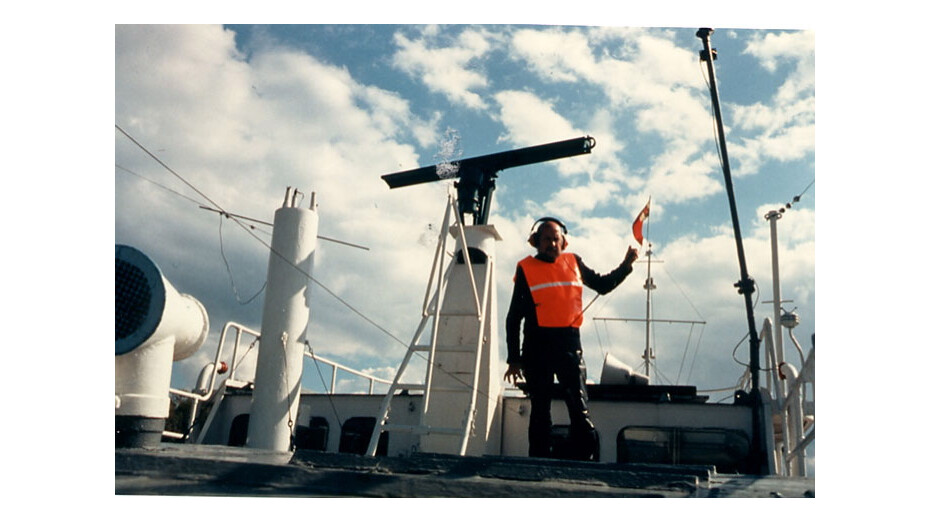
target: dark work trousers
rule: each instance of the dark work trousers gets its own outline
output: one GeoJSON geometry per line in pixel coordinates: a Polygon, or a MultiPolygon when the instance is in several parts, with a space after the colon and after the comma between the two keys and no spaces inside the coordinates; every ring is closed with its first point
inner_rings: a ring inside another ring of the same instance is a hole
{"type": "Polygon", "coordinates": [[[551,416],[550,412],[553,388],[553,375],[558,379],[559,387],[564,391],[566,404],[570,419],[570,439],[573,459],[589,460],[594,452],[596,437],[594,426],[589,417],[587,404],[586,369],[582,356],[582,351],[572,349],[566,350],[548,346],[524,355],[524,373],[531,402],[531,410],[528,434],[529,444],[529,455],[533,457],[550,457],[551,416]]]}

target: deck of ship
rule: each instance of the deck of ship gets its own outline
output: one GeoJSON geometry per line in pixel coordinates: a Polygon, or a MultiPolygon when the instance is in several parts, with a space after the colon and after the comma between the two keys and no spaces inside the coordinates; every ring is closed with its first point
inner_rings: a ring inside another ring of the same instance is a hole
{"type": "Polygon", "coordinates": [[[729,498],[814,497],[814,479],[718,474],[713,467],[615,464],[507,457],[462,457],[432,454],[416,454],[405,457],[372,457],[311,451],[279,452],[236,447],[163,444],[158,449],[115,449],[115,494],[120,495],[304,497],[358,497],[487,498],[530,497],[534,498],[599,497],[729,498]]]}

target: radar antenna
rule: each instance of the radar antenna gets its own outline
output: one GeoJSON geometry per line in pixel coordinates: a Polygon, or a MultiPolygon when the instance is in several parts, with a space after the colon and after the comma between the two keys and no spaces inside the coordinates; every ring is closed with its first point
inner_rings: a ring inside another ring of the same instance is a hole
{"type": "Polygon", "coordinates": [[[496,153],[399,172],[383,175],[382,179],[393,189],[407,186],[453,178],[459,178],[454,184],[458,192],[459,212],[461,216],[472,213],[474,225],[486,225],[489,213],[491,198],[499,171],[510,168],[590,153],[596,142],[591,135],[567,140],[496,153]]]}

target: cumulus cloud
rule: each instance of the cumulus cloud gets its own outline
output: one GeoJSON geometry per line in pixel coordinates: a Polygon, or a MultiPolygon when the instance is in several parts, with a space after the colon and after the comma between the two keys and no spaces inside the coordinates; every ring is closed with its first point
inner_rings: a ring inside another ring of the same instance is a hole
{"type": "Polygon", "coordinates": [[[760,102],[744,106],[730,104],[733,128],[741,131],[741,137],[733,143],[733,154],[738,163],[736,174],[743,175],[754,174],[767,160],[788,161],[802,159],[814,151],[814,38],[811,32],[785,33],[757,35],[747,43],[744,53],[758,58],[762,66],[773,73],[780,67],[789,68],[786,79],[779,87],[771,102],[760,102]]]}
{"type": "Polygon", "coordinates": [[[422,81],[433,91],[444,95],[457,104],[461,104],[472,109],[484,109],[487,103],[474,90],[486,87],[489,83],[483,71],[476,70],[470,65],[473,60],[482,56],[490,50],[491,44],[486,36],[475,30],[464,30],[451,45],[440,47],[436,40],[443,35],[435,30],[423,32],[420,38],[412,39],[399,32],[395,34],[395,42],[399,48],[393,58],[393,66],[422,81]]]}
{"type": "Polygon", "coordinates": [[[761,65],[770,71],[774,71],[778,66],[786,61],[812,61],[814,46],[814,33],[809,31],[794,32],[766,33],[758,35],[748,43],[744,52],[758,58],[761,65]]]}
{"type": "Polygon", "coordinates": [[[527,61],[530,67],[543,81],[554,82],[575,82],[583,78],[593,76],[597,65],[593,57],[588,38],[580,32],[566,32],[556,29],[523,29],[515,32],[511,41],[513,51],[520,57],[527,61]]]}
{"type": "Polygon", "coordinates": [[[584,135],[582,131],[575,129],[572,123],[553,109],[552,104],[529,92],[521,91],[503,91],[495,94],[494,98],[499,106],[499,119],[508,131],[507,135],[500,137],[498,141],[507,141],[522,146],[534,145],[584,135]]]}
{"type": "MultiPolygon", "coordinates": [[[[587,33],[577,30],[545,29],[526,29],[514,32],[512,50],[545,82],[583,82],[597,87],[612,109],[610,118],[605,120],[603,110],[593,116],[592,123],[608,123],[598,126],[598,156],[612,160],[597,167],[607,179],[621,180],[631,189],[637,192],[637,201],[646,192],[653,191],[665,194],[674,201],[702,198],[721,188],[708,178],[711,166],[699,151],[705,143],[714,137],[710,134],[695,133],[695,129],[709,129],[706,105],[694,54],[675,45],[667,33],[638,30],[597,30],[587,33]],[[660,136],[666,143],[666,150],[657,152],[656,161],[635,171],[622,163],[622,151],[641,140],[639,134],[660,136]],[[634,134],[619,137],[614,126],[620,121],[632,121],[634,134]]],[[[548,106],[539,108],[527,107],[523,110],[504,107],[501,119],[509,129],[538,129],[544,119],[557,122],[548,128],[559,128],[558,119],[551,118],[552,109],[548,106]]],[[[512,96],[507,101],[516,106],[512,96]]]]}
{"type": "MultiPolygon", "coordinates": [[[[411,137],[425,144],[424,136],[438,134],[420,130],[409,135],[406,129],[426,129],[432,124],[414,118],[406,101],[387,91],[359,84],[342,68],[326,65],[308,55],[273,46],[255,50],[247,63],[236,50],[231,33],[215,26],[117,26],[117,122],[200,190],[228,211],[270,222],[287,186],[300,188],[309,204],[309,192],[319,191],[320,234],[369,247],[373,254],[322,242],[314,276],[349,303],[364,303],[371,295],[384,293],[384,306],[407,310],[400,304],[417,303],[423,268],[408,259],[430,256],[416,243],[417,217],[441,212],[443,188],[408,188],[406,197],[391,193],[378,175],[415,166],[419,161],[412,147],[397,140],[411,137]],[[410,290],[387,293],[356,275],[383,274],[379,282],[410,290]]],[[[147,183],[118,175],[116,190],[117,241],[137,246],[174,271],[177,287],[205,296],[214,326],[230,319],[256,324],[260,306],[239,307],[217,299],[215,289],[230,289],[230,269],[241,289],[260,289],[268,254],[251,233],[229,222],[219,234],[218,217],[147,183]],[[218,250],[222,239],[228,264],[218,250]]],[[[371,346],[359,341],[358,335],[385,337],[368,323],[337,338],[331,325],[343,325],[352,314],[326,291],[312,290],[320,306],[312,309],[312,321],[319,329],[314,337],[338,353],[371,346]]],[[[163,184],[200,199],[119,134],[116,138],[118,162],[163,184]]],[[[383,315],[375,318],[390,331],[401,335],[408,327],[383,315]]]]}

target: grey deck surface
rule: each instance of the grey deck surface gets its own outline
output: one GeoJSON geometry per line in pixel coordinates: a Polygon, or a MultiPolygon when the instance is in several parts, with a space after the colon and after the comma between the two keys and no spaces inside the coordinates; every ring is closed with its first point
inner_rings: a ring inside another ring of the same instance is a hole
{"type": "Polygon", "coordinates": [[[612,464],[506,457],[461,457],[419,453],[408,457],[374,457],[306,451],[292,453],[219,446],[163,444],[157,449],[115,449],[115,494],[122,495],[321,497],[546,497],[814,497],[813,478],[783,478],[716,474],[711,467],[612,464]]]}

